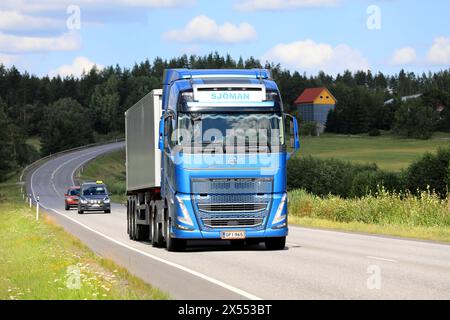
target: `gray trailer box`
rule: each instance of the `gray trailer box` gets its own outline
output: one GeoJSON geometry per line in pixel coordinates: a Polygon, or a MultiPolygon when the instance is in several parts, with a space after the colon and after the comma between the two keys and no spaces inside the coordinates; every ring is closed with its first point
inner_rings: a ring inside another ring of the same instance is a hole
{"type": "Polygon", "coordinates": [[[125,112],[126,132],[126,182],[127,192],[131,192],[150,189],[160,187],[161,183],[161,152],[158,147],[159,133],[159,123],[162,113],[162,90],[158,89],[151,92],[132,107],[125,112]]]}

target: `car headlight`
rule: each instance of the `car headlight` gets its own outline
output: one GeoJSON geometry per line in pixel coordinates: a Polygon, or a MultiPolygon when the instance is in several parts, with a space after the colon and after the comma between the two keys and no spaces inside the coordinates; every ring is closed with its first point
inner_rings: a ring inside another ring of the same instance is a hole
{"type": "Polygon", "coordinates": [[[110,203],[110,199],[108,198],[106,198],[102,201],[106,204],[109,204],[110,203]]]}
{"type": "Polygon", "coordinates": [[[80,200],[82,204],[86,204],[89,202],[85,199],[81,198],[80,200]]]}
{"type": "Polygon", "coordinates": [[[277,224],[285,220],[287,216],[286,217],[286,213],[283,214],[283,210],[285,206],[287,199],[287,194],[284,194],[281,200],[277,210],[273,221],[272,224],[273,225],[277,224]]]}
{"type": "Polygon", "coordinates": [[[179,221],[187,225],[193,226],[194,225],[189,213],[186,207],[182,198],[178,196],[176,196],[176,198],[179,204],[181,210],[182,216],[177,216],[178,221],[179,221]]]}

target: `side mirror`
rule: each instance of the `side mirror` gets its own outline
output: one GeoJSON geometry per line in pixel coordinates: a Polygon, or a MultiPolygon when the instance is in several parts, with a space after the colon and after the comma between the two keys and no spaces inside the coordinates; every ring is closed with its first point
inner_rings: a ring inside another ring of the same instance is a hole
{"type": "Polygon", "coordinates": [[[159,150],[163,151],[164,149],[164,118],[163,116],[160,120],[159,125],[159,137],[158,144],[159,150]]]}
{"type": "Polygon", "coordinates": [[[290,159],[293,154],[300,149],[300,143],[299,136],[298,123],[297,119],[292,116],[293,115],[286,114],[285,117],[285,137],[286,149],[288,154],[286,159],[290,159]]]}

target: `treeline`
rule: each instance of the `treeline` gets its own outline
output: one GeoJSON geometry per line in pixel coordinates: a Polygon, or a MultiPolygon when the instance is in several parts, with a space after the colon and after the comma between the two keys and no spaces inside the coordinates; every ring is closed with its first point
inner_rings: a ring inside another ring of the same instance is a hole
{"type": "Polygon", "coordinates": [[[235,60],[230,55],[222,56],[215,52],[204,56],[186,55],[168,60],[157,58],[151,62],[147,60],[135,65],[131,68],[123,68],[117,65],[99,70],[94,68],[79,78],[71,77],[38,77],[25,72],[20,72],[14,67],[6,68],[0,64],[0,118],[5,124],[1,126],[1,140],[5,141],[0,150],[0,170],[7,171],[9,167],[19,166],[30,161],[37,156],[25,143],[27,137],[39,137],[42,142],[41,156],[92,142],[102,137],[116,136],[124,133],[124,112],[152,89],[161,87],[163,72],[165,68],[269,68],[280,88],[286,108],[291,112],[295,113],[294,101],[305,88],[323,86],[329,88],[339,101],[335,112],[330,115],[328,126],[329,132],[346,133],[364,133],[375,130],[396,130],[400,135],[411,136],[410,128],[427,127],[431,121],[431,130],[447,130],[450,126],[448,96],[450,92],[450,70],[429,74],[418,75],[402,71],[396,75],[374,74],[362,71],[354,73],[347,71],[334,77],[321,72],[315,77],[283,69],[280,65],[268,64],[264,65],[253,57],[235,60]],[[403,106],[398,98],[403,96],[426,92],[430,102],[416,103],[417,106],[403,106]],[[421,126],[417,126],[415,120],[422,121],[424,113],[430,116],[421,126]],[[385,105],[384,101],[394,98],[394,104],[385,105]],[[8,167],[3,161],[9,162],[8,167]]]}

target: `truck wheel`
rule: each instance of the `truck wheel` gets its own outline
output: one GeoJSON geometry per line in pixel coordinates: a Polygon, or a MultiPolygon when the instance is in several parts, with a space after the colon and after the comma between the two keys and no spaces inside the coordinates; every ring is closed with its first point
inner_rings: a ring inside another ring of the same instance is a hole
{"type": "Polygon", "coordinates": [[[169,218],[167,222],[166,220],[166,249],[170,252],[177,252],[185,250],[186,244],[186,240],[182,239],[172,238],[170,234],[171,224],[171,222],[169,218]]]}
{"type": "Polygon", "coordinates": [[[65,210],[68,211],[70,210],[70,208],[66,203],[65,205],[65,210]]]}
{"type": "Polygon", "coordinates": [[[161,228],[158,222],[157,221],[158,211],[158,207],[155,203],[153,210],[154,213],[152,221],[153,223],[152,229],[153,233],[152,238],[152,245],[155,247],[161,247],[163,243],[163,237],[161,228]]]}
{"type": "Polygon", "coordinates": [[[134,212],[134,201],[132,197],[131,200],[129,202],[129,210],[128,208],[129,216],[129,237],[131,240],[135,240],[135,231],[134,212]]]}
{"type": "Polygon", "coordinates": [[[269,238],[265,240],[265,246],[267,250],[282,250],[285,248],[286,242],[286,237],[278,237],[276,238],[269,238]]]}
{"type": "Polygon", "coordinates": [[[129,200],[127,200],[127,234],[130,235],[130,216],[129,212],[130,208],[129,200]]]}

